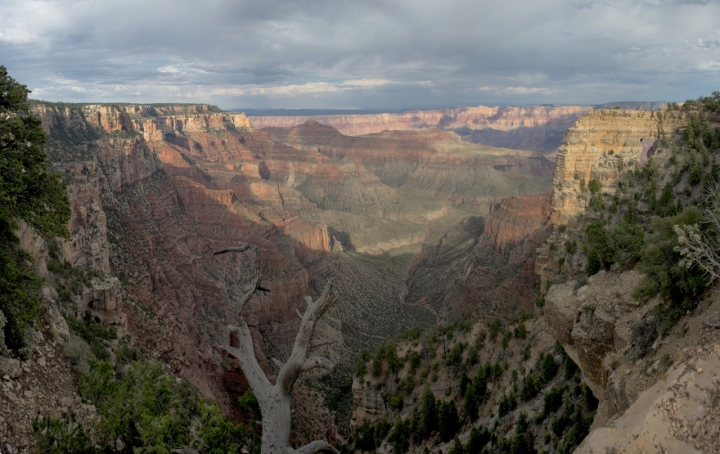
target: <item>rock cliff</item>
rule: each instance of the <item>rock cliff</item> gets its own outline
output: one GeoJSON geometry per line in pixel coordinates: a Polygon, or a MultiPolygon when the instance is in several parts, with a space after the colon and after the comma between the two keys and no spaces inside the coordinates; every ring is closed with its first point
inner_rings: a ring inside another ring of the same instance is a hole
{"type": "Polygon", "coordinates": [[[637,452],[647,449],[668,452],[702,452],[714,442],[713,427],[720,422],[720,415],[712,410],[718,389],[716,381],[720,368],[716,321],[720,300],[715,296],[701,303],[698,309],[662,337],[652,339],[643,327],[654,307],[661,302],[657,299],[642,306],[630,296],[642,276],[632,269],[625,272],[601,272],[589,278],[585,286],[572,281],[552,286],[546,295],[545,320],[551,334],[562,343],[566,351],[582,369],[584,380],[601,402],[593,424],[594,431],[576,452],[599,453],[611,452],[613,447],[621,452],[637,452]]]}
{"type": "Polygon", "coordinates": [[[562,223],[585,210],[589,200],[585,186],[593,179],[598,179],[607,192],[620,177],[622,171],[642,161],[644,150],[646,153],[651,143],[674,130],[687,124],[686,114],[680,111],[662,112],[636,111],[612,109],[614,110],[595,110],[579,120],[568,130],[558,151],[555,168],[553,175],[552,218],[554,223],[562,223]]]}

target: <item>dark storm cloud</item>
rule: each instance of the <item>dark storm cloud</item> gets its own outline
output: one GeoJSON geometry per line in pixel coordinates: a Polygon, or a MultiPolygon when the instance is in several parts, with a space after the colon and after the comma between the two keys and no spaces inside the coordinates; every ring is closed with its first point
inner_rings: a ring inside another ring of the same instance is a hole
{"type": "Polygon", "coordinates": [[[0,60],[16,78],[29,85],[35,97],[54,100],[199,101],[216,103],[224,107],[423,107],[465,104],[597,103],[613,100],[683,100],[720,88],[720,3],[712,0],[570,0],[483,2],[468,0],[330,1],[241,1],[231,0],[183,1],[158,0],[94,1],[0,0],[0,60]]]}

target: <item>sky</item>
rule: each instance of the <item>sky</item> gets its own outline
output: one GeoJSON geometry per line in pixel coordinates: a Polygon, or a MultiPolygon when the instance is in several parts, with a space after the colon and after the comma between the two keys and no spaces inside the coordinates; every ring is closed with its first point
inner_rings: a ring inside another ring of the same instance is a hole
{"type": "Polygon", "coordinates": [[[75,102],[199,102],[217,105],[224,109],[245,108],[405,109],[480,105],[591,104],[619,101],[680,101],[720,91],[720,0],[361,0],[121,0],[0,0],[0,61],[15,79],[29,87],[33,99],[75,102]]]}

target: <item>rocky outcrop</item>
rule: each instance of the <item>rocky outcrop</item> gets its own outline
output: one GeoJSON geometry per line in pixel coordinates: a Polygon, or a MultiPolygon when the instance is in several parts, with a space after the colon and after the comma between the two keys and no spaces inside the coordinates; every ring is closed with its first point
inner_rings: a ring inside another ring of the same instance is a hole
{"type": "Polygon", "coordinates": [[[627,453],[638,452],[704,453],[717,452],[720,431],[720,343],[703,347],[688,347],[681,352],[677,361],[651,388],[641,393],[635,402],[618,418],[605,427],[599,428],[590,434],[574,452],[581,454],[621,452],[627,453]]]}
{"type": "Polygon", "coordinates": [[[353,405],[354,409],[351,421],[351,427],[357,427],[364,423],[372,423],[386,416],[387,412],[385,402],[381,392],[375,388],[366,386],[364,383],[357,379],[354,379],[352,388],[353,396],[353,405]]]}
{"type": "Polygon", "coordinates": [[[17,453],[34,452],[36,441],[32,423],[40,416],[48,416],[68,422],[80,423],[85,427],[93,429],[87,436],[93,441],[97,440],[94,430],[98,426],[99,422],[94,406],[83,403],[80,397],[73,391],[77,389],[77,374],[70,365],[61,346],[48,336],[49,332],[45,331],[46,339],[42,339],[33,351],[33,359],[22,361],[0,357],[0,450],[4,453],[17,453]]]}
{"type": "MultiPolygon", "coordinates": [[[[535,234],[548,223],[550,216],[550,194],[535,196],[518,196],[505,199],[489,214],[485,218],[485,226],[483,234],[494,242],[496,250],[500,251],[506,248],[511,248],[524,240],[527,236],[535,234]]],[[[543,241],[544,236],[541,241],[537,238],[533,239],[539,243],[543,241]]]]}
{"type": "MultiPolygon", "coordinates": [[[[625,419],[610,420],[624,414],[628,416],[632,403],[641,401],[640,393],[654,385],[674,361],[681,359],[683,349],[696,347],[715,341],[715,332],[708,320],[720,307],[720,300],[714,297],[701,303],[699,308],[681,324],[675,326],[661,338],[658,338],[652,310],[660,302],[656,299],[642,306],[630,296],[643,276],[632,270],[623,272],[601,272],[587,279],[587,283],[581,284],[574,280],[551,286],[545,298],[546,302],[544,310],[546,324],[552,336],[562,343],[566,351],[582,369],[584,380],[601,402],[593,426],[623,427],[622,421],[636,418],[629,416],[625,419]]],[[[631,431],[640,430],[637,425],[631,431]]],[[[634,422],[642,425],[641,419],[634,422]]]]}
{"type": "Polygon", "coordinates": [[[680,111],[660,112],[637,111],[613,109],[611,110],[595,110],[579,120],[568,130],[557,155],[555,169],[553,174],[552,219],[554,223],[564,223],[575,215],[584,211],[589,201],[589,195],[584,188],[592,179],[598,179],[601,183],[604,191],[609,191],[625,170],[640,162],[644,150],[650,142],[687,124],[686,114],[680,111]]]}
{"type": "Polygon", "coordinates": [[[83,105],[82,112],[90,125],[98,126],[108,133],[120,131],[141,133],[147,142],[163,141],[167,135],[174,135],[178,133],[233,129],[238,128],[251,128],[250,122],[243,113],[220,112],[217,108],[205,105],[173,106],[165,106],[157,107],[145,105],[83,105]]]}

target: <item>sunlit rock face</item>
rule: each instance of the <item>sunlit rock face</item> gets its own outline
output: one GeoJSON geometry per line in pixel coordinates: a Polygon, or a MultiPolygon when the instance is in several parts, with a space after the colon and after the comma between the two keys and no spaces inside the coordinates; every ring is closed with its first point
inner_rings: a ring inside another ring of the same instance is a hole
{"type": "Polygon", "coordinates": [[[643,156],[643,144],[661,138],[663,134],[670,134],[676,129],[687,125],[686,113],[679,111],[655,112],[611,109],[613,110],[595,110],[579,120],[568,130],[556,158],[556,165],[553,175],[552,218],[555,223],[565,222],[575,215],[584,211],[589,201],[589,195],[581,188],[593,179],[598,179],[605,190],[610,190],[620,177],[623,170],[640,162],[643,156]]]}

